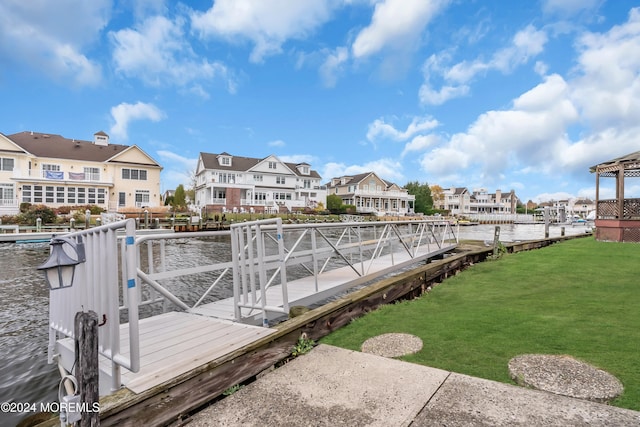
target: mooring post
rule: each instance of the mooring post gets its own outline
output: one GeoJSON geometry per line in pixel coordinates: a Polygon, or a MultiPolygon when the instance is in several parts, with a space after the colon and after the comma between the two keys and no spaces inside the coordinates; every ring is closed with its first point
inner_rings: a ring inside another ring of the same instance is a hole
{"type": "Polygon", "coordinates": [[[81,406],[83,410],[81,416],[80,427],[88,427],[99,426],[99,380],[98,349],[98,315],[93,311],[87,312],[77,312],[74,321],[75,333],[76,375],[80,397],[81,406]]]}
{"type": "Polygon", "coordinates": [[[87,209],[85,212],[85,229],[89,229],[90,227],[91,211],[87,209]]]}
{"type": "Polygon", "coordinates": [[[496,256],[498,255],[499,243],[500,230],[500,226],[496,226],[494,232],[493,252],[493,255],[496,256]]]}
{"type": "Polygon", "coordinates": [[[565,227],[563,227],[565,226],[561,227],[561,237],[564,237],[565,235],[565,227]]]}
{"type": "Polygon", "coordinates": [[[550,209],[547,205],[545,208],[544,206],[544,213],[545,233],[545,238],[549,238],[549,234],[550,214],[550,209]]]}

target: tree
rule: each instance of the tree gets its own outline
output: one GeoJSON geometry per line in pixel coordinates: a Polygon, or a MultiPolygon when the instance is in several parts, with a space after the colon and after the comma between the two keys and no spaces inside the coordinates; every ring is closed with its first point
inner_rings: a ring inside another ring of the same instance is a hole
{"type": "Polygon", "coordinates": [[[444,191],[442,187],[436,184],[430,186],[431,195],[432,197],[434,207],[435,206],[442,206],[444,201],[444,191]]]}
{"type": "Polygon", "coordinates": [[[182,209],[186,207],[186,194],[184,188],[184,187],[181,183],[176,189],[173,198],[173,205],[172,205],[175,210],[182,209]]]}
{"type": "Polygon", "coordinates": [[[433,206],[433,201],[430,188],[429,188],[428,184],[421,184],[418,181],[410,182],[403,187],[407,189],[408,193],[415,196],[415,204],[414,209],[416,213],[420,213],[427,214],[431,213],[433,206]]]}
{"type": "Polygon", "coordinates": [[[331,194],[327,196],[326,200],[327,204],[327,208],[330,212],[334,213],[338,213],[341,211],[342,207],[342,199],[338,196],[335,194],[331,194]]]}
{"type": "Polygon", "coordinates": [[[197,169],[193,169],[188,172],[189,176],[189,187],[185,192],[186,198],[189,202],[194,203],[195,203],[195,194],[197,183],[197,169]]]}

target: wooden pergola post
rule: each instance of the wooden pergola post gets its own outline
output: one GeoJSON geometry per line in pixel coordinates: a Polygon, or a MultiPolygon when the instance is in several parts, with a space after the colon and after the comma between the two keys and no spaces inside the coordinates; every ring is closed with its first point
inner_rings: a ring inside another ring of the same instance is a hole
{"type": "Polygon", "coordinates": [[[618,207],[618,214],[617,219],[624,219],[624,164],[621,163],[619,166],[619,169],[616,176],[616,195],[618,207]]]}

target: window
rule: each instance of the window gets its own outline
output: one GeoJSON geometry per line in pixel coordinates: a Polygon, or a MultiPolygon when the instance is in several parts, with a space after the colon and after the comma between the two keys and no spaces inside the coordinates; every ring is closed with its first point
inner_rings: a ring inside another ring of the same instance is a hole
{"type": "Polygon", "coordinates": [[[305,179],[303,181],[303,188],[307,189],[311,188],[311,180],[305,179]]]}
{"type": "Polygon", "coordinates": [[[103,188],[99,188],[101,189],[97,189],[97,203],[100,204],[105,204],[106,196],[106,190],[103,188]]]}
{"type": "Polygon", "coordinates": [[[266,193],[260,192],[255,192],[254,195],[254,200],[257,201],[262,201],[266,200],[266,193]]]}
{"type": "Polygon", "coordinates": [[[0,171],[13,171],[14,167],[14,159],[12,158],[0,158],[0,171]]]}
{"type": "Polygon", "coordinates": [[[309,167],[307,166],[303,166],[301,169],[301,173],[307,175],[311,172],[309,172],[309,167]]]}
{"type": "Polygon", "coordinates": [[[135,200],[136,206],[140,206],[141,207],[149,204],[150,197],[149,196],[149,190],[136,190],[135,195],[135,200]]]}
{"type": "Polygon", "coordinates": [[[76,188],[74,187],[69,187],[67,190],[67,203],[72,204],[70,205],[76,204],[76,188]]]}
{"type": "Polygon", "coordinates": [[[262,182],[263,180],[263,175],[258,174],[254,174],[253,177],[254,182],[262,182]]]}
{"type": "Polygon", "coordinates": [[[96,204],[96,188],[88,188],[87,191],[87,203],[92,204],[96,204]]]}
{"type": "Polygon", "coordinates": [[[218,199],[226,199],[226,191],[224,190],[218,190],[216,191],[215,192],[215,198],[218,199]]]}
{"type": "Polygon", "coordinates": [[[277,200],[292,200],[292,198],[291,193],[274,193],[274,199],[277,200]]]}
{"type": "Polygon", "coordinates": [[[65,203],[65,187],[59,186],[57,187],[56,188],[55,193],[56,203],[60,203],[61,204],[65,203]]]}
{"type": "Polygon", "coordinates": [[[276,162],[274,162],[270,161],[269,163],[268,161],[268,168],[270,169],[274,169],[274,171],[277,167],[276,162]]]}
{"type": "Polygon", "coordinates": [[[284,185],[285,183],[285,177],[283,176],[277,176],[276,179],[276,184],[279,184],[284,185]]]}
{"type": "Polygon", "coordinates": [[[99,181],[100,179],[100,172],[99,168],[91,167],[84,167],[84,172],[85,178],[86,180],[95,181],[99,181]]]}
{"type": "Polygon", "coordinates": [[[46,186],[45,189],[45,202],[48,203],[53,203],[54,201],[54,187],[52,186],[46,186]]]}
{"type": "Polygon", "coordinates": [[[236,175],[231,173],[218,173],[218,182],[221,183],[235,183],[236,181],[236,175]]]}
{"type": "Polygon", "coordinates": [[[220,164],[224,166],[230,166],[231,164],[231,159],[228,157],[221,157],[220,160],[220,164]]]}
{"type": "Polygon", "coordinates": [[[118,197],[118,206],[125,206],[126,204],[126,193],[124,192],[119,192],[118,197]]]}
{"type": "Polygon", "coordinates": [[[77,190],[77,204],[86,204],[86,189],[82,187],[78,187],[77,190]]]}
{"type": "Polygon", "coordinates": [[[147,179],[147,171],[145,170],[137,169],[133,169],[123,168],[122,171],[122,179],[135,180],[142,180],[146,181],[147,179]]]}
{"type": "Polygon", "coordinates": [[[0,184],[0,206],[2,206],[8,201],[13,201],[14,195],[14,188],[13,184],[9,184],[3,183],[4,184],[0,184]]]}
{"type": "Polygon", "coordinates": [[[41,168],[42,172],[41,171],[41,176],[46,179],[58,179],[62,180],[64,178],[63,174],[60,170],[60,165],[52,164],[42,164],[41,168]]]}

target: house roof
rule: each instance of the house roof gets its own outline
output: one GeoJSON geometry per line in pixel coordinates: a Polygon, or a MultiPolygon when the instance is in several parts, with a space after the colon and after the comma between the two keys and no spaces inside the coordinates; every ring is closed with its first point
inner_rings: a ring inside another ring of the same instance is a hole
{"type": "MultiPolygon", "coordinates": [[[[218,154],[201,152],[200,155],[205,169],[222,169],[240,172],[247,172],[258,164],[271,156],[266,157],[261,159],[231,155],[231,154],[225,152],[218,154]],[[230,166],[221,166],[217,160],[219,156],[228,156],[233,158],[230,166]]],[[[302,174],[296,167],[300,164],[281,162],[285,165],[295,174],[302,177],[321,178],[317,171],[311,169],[309,174],[302,174]]]]}
{"type": "Polygon", "coordinates": [[[38,157],[100,162],[104,162],[110,159],[116,155],[128,149],[130,146],[114,144],[105,145],[97,145],[90,141],[86,141],[66,138],[60,135],[24,131],[19,133],[9,135],[6,137],[22,148],[28,153],[38,157]]]}
{"type": "Polygon", "coordinates": [[[640,176],[640,150],[632,153],[606,161],[590,167],[590,172],[592,173],[598,171],[601,176],[616,176],[618,166],[623,163],[626,176],[631,176],[636,177],[640,176]]]}
{"type": "MultiPolygon", "coordinates": [[[[371,172],[367,172],[355,175],[350,175],[339,177],[334,177],[327,185],[330,186],[333,179],[338,179],[347,178],[345,184],[339,184],[342,185],[347,185],[356,184],[361,182],[371,175],[375,175],[379,179],[385,184],[386,188],[388,188],[397,184],[383,179],[377,176],[375,172],[369,171],[371,172]]],[[[401,188],[400,186],[397,187],[401,188]]]]}

